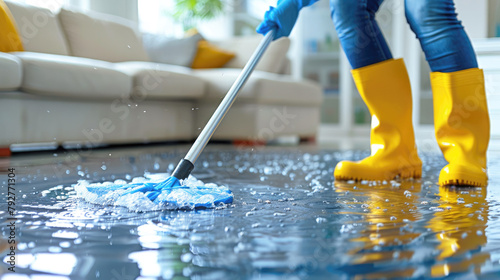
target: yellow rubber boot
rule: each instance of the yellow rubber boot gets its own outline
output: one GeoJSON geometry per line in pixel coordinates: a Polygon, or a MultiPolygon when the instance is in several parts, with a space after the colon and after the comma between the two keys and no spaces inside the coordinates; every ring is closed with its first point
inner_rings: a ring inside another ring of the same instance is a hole
{"type": "Polygon", "coordinates": [[[353,70],[352,74],[358,90],[369,110],[372,118],[370,144],[371,142],[371,156],[357,162],[343,161],[337,164],[334,173],[335,180],[364,180],[375,181],[390,180],[396,178],[421,178],[422,163],[417,153],[412,121],[412,101],[410,84],[405,65],[402,59],[390,60],[353,70]]]}
{"type": "Polygon", "coordinates": [[[486,153],[490,136],[490,124],[485,92],[483,70],[476,68],[451,73],[431,72],[431,80],[434,104],[434,121],[436,138],[445,158],[449,163],[440,171],[439,185],[458,185],[487,186],[486,153]]]}

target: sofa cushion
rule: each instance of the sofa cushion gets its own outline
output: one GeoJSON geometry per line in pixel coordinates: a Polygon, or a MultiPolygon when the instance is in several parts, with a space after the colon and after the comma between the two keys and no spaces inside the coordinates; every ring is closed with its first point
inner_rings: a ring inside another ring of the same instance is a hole
{"type": "Polygon", "coordinates": [[[139,33],[131,21],[125,19],[92,12],[84,13],[77,12],[61,9],[59,16],[64,32],[67,38],[72,55],[76,56],[102,60],[111,62],[134,61],[148,61],[148,57],[146,52],[143,47],[139,33]]]}
{"type": "Polygon", "coordinates": [[[162,98],[189,99],[198,98],[204,95],[206,87],[206,83],[200,78],[193,75],[193,70],[184,67],[172,65],[162,64],[151,62],[123,62],[115,64],[118,69],[134,77],[134,85],[133,92],[147,98],[162,98]]]}
{"type": "Polygon", "coordinates": [[[0,28],[2,31],[0,34],[0,51],[3,52],[19,51],[23,51],[23,47],[22,42],[17,30],[15,22],[11,13],[9,9],[3,1],[4,0],[0,0],[0,28]]]}
{"type": "Polygon", "coordinates": [[[158,34],[146,33],[142,35],[143,44],[151,61],[153,62],[176,65],[187,67],[191,66],[198,48],[198,43],[203,37],[199,34],[195,34],[195,35],[183,38],[173,38],[158,34]]]}
{"type": "MultiPolygon", "coordinates": [[[[217,42],[211,42],[224,49],[235,53],[236,57],[223,66],[227,68],[243,68],[260,43],[263,37],[260,35],[255,36],[247,36],[235,37],[228,40],[217,42]]],[[[286,57],[290,44],[290,39],[283,37],[271,43],[257,65],[255,69],[267,72],[280,74],[286,62],[286,57]]]]}
{"type": "MultiPolygon", "coordinates": [[[[252,102],[263,104],[285,104],[290,105],[295,104],[315,106],[321,103],[323,94],[322,88],[317,84],[313,82],[304,80],[298,81],[289,76],[275,74],[259,71],[254,71],[240,91],[238,96],[238,100],[252,100],[252,102]]],[[[211,69],[207,70],[195,70],[195,75],[205,80],[208,84],[207,94],[206,99],[219,99],[225,95],[228,91],[241,72],[241,69],[211,69]]]]}
{"type": "Polygon", "coordinates": [[[18,89],[20,87],[22,79],[22,67],[20,59],[15,56],[11,54],[0,52],[0,90],[5,91],[18,89]]]}
{"type": "Polygon", "coordinates": [[[14,54],[23,62],[23,78],[21,89],[26,92],[42,95],[62,97],[68,97],[90,99],[111,99],[129,96],[132,88],[132,78],[128,75],[116,69],[112,63],[102,61],[83,58],[30,52],[15,52],[14,54]]]}
{"type": "Polygon", "coordinates": [[[6,1],[6,3],[11,11],[16,22],[21,36],[25,51],[49,53],[54,54],[68,55],[69,52],[65,37],[63,33],[59,22],[56,16],[51,11],[47,9],[19,3],[6,1]]]}

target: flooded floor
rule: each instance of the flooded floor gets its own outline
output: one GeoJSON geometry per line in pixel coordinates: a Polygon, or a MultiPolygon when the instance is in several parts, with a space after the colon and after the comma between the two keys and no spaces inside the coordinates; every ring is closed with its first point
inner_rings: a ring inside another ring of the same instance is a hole
{"type": "Polygon", "coordinates": [[[204,182],[227,186],[234,192],[234,203],[215,209],[190,211],[132,212],[125,208],[94,205],[75,197],[74,184],[83,179],[93,182],[128,180],[149,173],[171,172],[190,146],[158,146],[21,154],[8,159],[0,159],[1,169],[14,168],[13,172],[0,174],[2,183],[0,210],[2,221],[0,279],[185,279],[360,279],[405,278],[500,279],[500,155],[489,157],[489,188],[441,188],[436,185],[440,169],[446,164],[440,153],[421,153],[424,162],[423,179],[416,181],[392,181],[379,184],[334,182],[332,172],[339,160],[358,160],[368,155],[368,151],[346,151],[324,150],[312,147],[264,147],[240,149],[225,145],[208,147],[197,162],[193,175],[204,182]],[[15,232],[9,230],[12,220],[9,212],[7,184],[9,176],[15,179],[15,232]],[[9,240],[16,240],[15,273],[9,271],[12,251],[9,240]]]}

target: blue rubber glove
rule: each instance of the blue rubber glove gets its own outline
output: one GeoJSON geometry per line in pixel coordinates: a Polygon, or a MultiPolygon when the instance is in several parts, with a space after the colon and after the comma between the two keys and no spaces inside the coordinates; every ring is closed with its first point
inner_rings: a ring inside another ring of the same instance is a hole
{"type": "Polygon", "coordinates": [[[264,19],[261,23],[256,29],[257,33],[265,35],[268,31],[272,29],[276,29],[276,33],[274,39],[275,40],[281,37],[288,36],[291,32],[298,17],[300,10],[304,7],[311,5],[320,0],[278,0],[276,8],[272,7],[265,13],[264,19]]]}

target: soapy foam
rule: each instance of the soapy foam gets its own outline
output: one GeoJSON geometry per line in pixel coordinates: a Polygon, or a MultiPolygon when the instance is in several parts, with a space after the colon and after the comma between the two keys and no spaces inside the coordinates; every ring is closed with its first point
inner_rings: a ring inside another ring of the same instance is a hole
{"type": "Polygon", "coordinates": [[[144,177],[137,177],[128,182],[124,180],[116,180],[113,182],[91,183],[86,180],[80,180],[75,187],[78,196],[93,204],[119,206],[125,207],[132,211],[150,211],[183,209],[212,208],[226,204],[231,203],[233,199],[233,193],[225,186],[221,186],[211,183],[206,184],[192,176],[173,187],[154,189],[166,180],[172,178],[169,174],[163,173],[159,173],[155,174],[145,173],[144,177]],[[141,191],[130,192],[135,189],[141,189],[141,191]],[[148,198],[148,194],[155,199],[148,198]],[[150,195],[155,192],[155,196],[150,195]]]}

